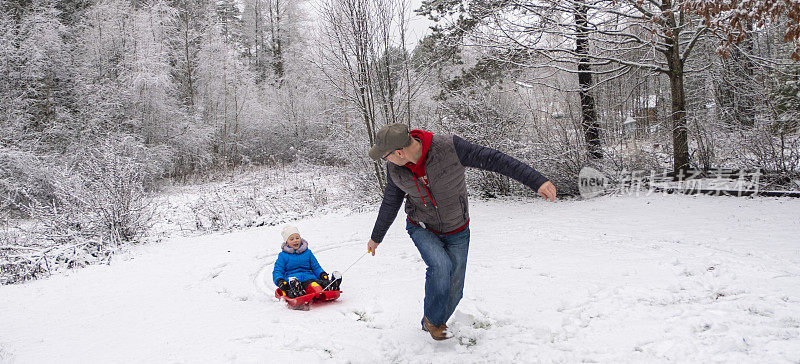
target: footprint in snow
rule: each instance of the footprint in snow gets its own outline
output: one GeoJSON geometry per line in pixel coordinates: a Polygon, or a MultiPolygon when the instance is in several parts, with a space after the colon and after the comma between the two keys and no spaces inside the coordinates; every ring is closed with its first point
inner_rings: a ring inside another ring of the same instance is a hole
{"type": "Polygon", "coordinates": [[[358,310],[354,310],[349,313],[349,316],[357,321],[367,322],[371,322],[373,319],[366,311],[358,310]]]}

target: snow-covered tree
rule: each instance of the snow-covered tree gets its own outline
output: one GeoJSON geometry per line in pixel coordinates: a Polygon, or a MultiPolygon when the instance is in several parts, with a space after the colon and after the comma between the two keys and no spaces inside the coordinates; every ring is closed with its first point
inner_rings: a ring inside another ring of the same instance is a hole
{"type": "MultiPolygon", "coordinates": [[[[356,116],[363,123],[368,145],[373,145],[376,131],[384,124],[399,122],[411,122],[410,112],[417,81],[411,78],[409,56],[404,44],[398,43],[394,30],[404,28],[408,19],[401,1],[389,0],[374,1],[358,0],[327,0],[321,6],[322,22],[318,55],[318,64],[329,85],[343,102],[344,117],[347,124],[351,115],[346,113],[352,107],[356,116]]],[[[378,188],[382,192],[385,181],[384,170],[379,162],[372,163],[378,188]]]]}
{"type": "Polygon", "coordinates": [[[21,16],[17,24],[9,24],[7,17],[3,22],[12,28],[5,36],[9,42],[5,47],[5,73],[10,106],[6,114],[8,119],[19,133],[12,133],[16,138],[15,144],[23,140],[31,140],[48,145],[48,148],[63,147],[63,139],[68,137],[73,107],[73,68],[71,48],[66,39],[67,28],[59,20],[59,12],[52,1],[38,0],[30,3],[21,10],[21,16]]]}
{"type": "Polygon", "coordinates": [[[688,0],[683,6],[704,18],[705,25],[720,33],[722,41],[717,51],[725,55],[729,54],[732,45],[743,41],[750,37],[754,29],[762,28],[772,22],[785,22],[786,26],[783,33],[783,41],[793,43],[794,49],[790,56],[795,60],[800,60],[800,2],[788,0],[688,0]]]}
{"type": "MultiPolygon", "coordinates": [[[[470,1],[466,5],[459,1],[423,1],[422,12],[445,24],[442,30],[451,38],[475,37],[478,45],[502,49],[514,55],[537,55],[549,60],[545,65],[522,61],[529,66],[544,67],[570,72],[581,73],[580,64],[592,68],[593,74],[617,77],[634,69],[643,69],[665,75],[670,81],[673,163],[674,170],[688,168],[690,162],[686,124],[686,99],[684,83],[687,64],[694,48],[706,33],[706,28],[685,9],[682,1],[664,0],[644,2],[633,0],[611,2],[605,1],[520,1],[511,0],[495,2],[470,1]],[[575,15],[586,11],[588,24],[578,26],[578,32],[568,30],[575,29],[575,15]],[[587,36],[594,46],[588,54],[575,44],[587,36]]],[[[509,62],[521,62],[510,58],[509,62]]]]}

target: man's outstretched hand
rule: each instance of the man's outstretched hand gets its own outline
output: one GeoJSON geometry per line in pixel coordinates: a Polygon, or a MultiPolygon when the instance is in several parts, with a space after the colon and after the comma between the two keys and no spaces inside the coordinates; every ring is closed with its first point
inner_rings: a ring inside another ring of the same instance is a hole
{"type": "Polygon", "coordinates": [[[371,239],[370,239],[367,246],[368,250],[368,252],[371,252],[372,256],[374,256],[376,250],[379,245],[380,244],[375,242],[371,239]]]}
{"type": "Polygon", "coordinates": [[[556,199],[557,192],[555,186],[549,181],[548,181],[541,185],[537,192],[540,195],[547,200],[554,202],[556,199]]]}

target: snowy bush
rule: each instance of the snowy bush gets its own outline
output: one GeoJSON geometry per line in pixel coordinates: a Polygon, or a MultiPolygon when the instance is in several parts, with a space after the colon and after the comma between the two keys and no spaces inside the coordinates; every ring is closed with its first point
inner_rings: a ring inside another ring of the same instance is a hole
{"type": "Polygon", "coordinates": [[[97,240],[88,240],[81,243],[45,246],[38,245],[37,242],[27,242],[27,245],[20,245],[8,244],[14,240],[6,230],[0,237],[0,285],[17,283],[37,278],[45,274],[49,274],[60,269],[68,269],[86,266],[92,264],[109,262],[115,249],[97,240]]]}
{"type": "Polygon", "coordinates": [[[151,156],[151,150],[129,137],[124,137],[118,140],[105,141],[98,146],[90,147],[83,154],[79,154],[64,167],[55,169],[51,184],[55,197],[51,204],[46,206],[30,206],[31,215],[38,217],[40,221],[49,223],[54,231],[74,229],[84,236],[96,237],[114,244],[136,240],[141,237],[148,227],[152,212],[147,189],[153,185],[161,170],[162,163],[151,156]]]}
{"type": "Polygon", "coordinates": [[[13,212],[17,215],[19,211],[19,207],[28,203],[28,198],[43,200],[53,197],[48,193],[47,173],[43,169],[43,163],[40,157],[31,152],[13,148],[0,148],[0,200],[0,211],[4,212],[7,216],[13,212]]]}
{"type": "Polygon", "coordinates": [[[351,180],[355,187],[354,193],[365,195],[372,197],[382,195],[383,191],[378,188],[379,184],[376,178],[375,163],[368,157],[369,141],[365,132],[355,127],[349,127],[339,124],[332,123],[324,126],[317,126],[311,129],[313,137],[308,138],[306,142],[297,152],[298,161],[304,163],[339,167],[350,176],[351,180]]]}
{"type": "Polygon", "coordinates": [[[739,160],[750,166],[757,166],[765,170],[776,185],[780,188],[793,187],[790,182],[794,178],[800,178],[800,137],[797,133],[789,134],[775,126],[764,123],[758,123],[753,129],[742,131],[742,145],[736,150],[739,160]]]}
{"type": "Polygon", "coordinates": [[[153,210],[148,188],[152,187],[164,164],[151,155],[156,153],[129,137],[119,137],[86,147],[64,159],[45,160],[25,158],[24,153],[5,160],[4,166],[17,168],[13,174],[5,173],[3,187],[5,195],[20,196],[11,201],[31,220],[22,226],[10,227],[8,221],[4,222],[5,231],[0,236],[0,268],[4,284],[37,277],[40,273],[62,266],[68,268],[85,265],[108,259],[112,251],[121,243],[138,241],[145,234],[151,222],[153,210]],[[25,181],[39,181],[39,184],[26,184],[25,181]],[[29,160],[29,166],[18,163],[29,160]]]}

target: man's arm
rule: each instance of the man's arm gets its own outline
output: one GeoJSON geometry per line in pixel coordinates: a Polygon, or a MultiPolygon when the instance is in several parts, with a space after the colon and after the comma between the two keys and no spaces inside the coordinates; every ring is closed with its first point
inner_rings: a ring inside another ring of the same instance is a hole
{"type": "Polygon", "coordinates": [[[383,200],[379,210],[378,216],[371,235],[371,241],[372,241],[378,244],[382,241],[388,229],[395,219],[402,204],[405,194],[392,180],[389,174],[387,172],[387,184],[385,188],[383,200]]]}
{"type": "MultiPolygon", "coordinates": [[[[454,134],[453,138],[455,149],[461,164],[467,167],[472,167],[499,173],[519,181],[547,198],[540,190],[544,184],[548,193],[552,185],[547,178],[530,166],[506,154],[494,149],[471,143],[454,134]]],[[[555,190],[553,187],[552,198],[555,199],[555,190]]]]}

